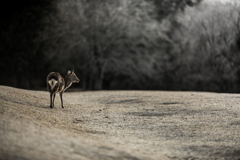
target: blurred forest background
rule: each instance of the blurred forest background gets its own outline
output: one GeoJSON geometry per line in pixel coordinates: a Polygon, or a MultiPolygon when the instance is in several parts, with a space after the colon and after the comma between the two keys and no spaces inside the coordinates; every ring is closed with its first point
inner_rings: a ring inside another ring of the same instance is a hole
{"type": "Polygon", "coordinates": [[[81,81],[75,87],[85,90],[115,89],[182,90],[225,92],[240,92],[240,6],[238,0],[226,2],[206,0],[10,0],[0,4],[0,55],[0,69],[1,73],[0,84],[29,89],[46,88],[45,80],[49,72],[56,71],[65,77],[68,69],[74,69],[81,81]]]}

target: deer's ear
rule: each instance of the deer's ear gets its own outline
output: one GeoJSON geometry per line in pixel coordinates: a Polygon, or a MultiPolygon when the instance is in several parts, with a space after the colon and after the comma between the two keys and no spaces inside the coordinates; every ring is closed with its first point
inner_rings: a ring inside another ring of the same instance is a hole
{"type": "Polygon", "coordinates": [[[72,73],[74,73],[74,70],[72,70],[72,73]]]}
{"type": "Polygon", "coordinates": [[[67,74],[71,74],[71,72],[72,71],[68,70],[67,74]]]}

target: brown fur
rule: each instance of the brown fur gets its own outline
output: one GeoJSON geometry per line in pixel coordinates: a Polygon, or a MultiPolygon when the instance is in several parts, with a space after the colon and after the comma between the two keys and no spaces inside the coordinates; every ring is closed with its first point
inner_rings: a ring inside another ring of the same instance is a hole
{"type": "Polygon", "coordinates": [[[67,75],[64,79],[59,73],[55,72],[51,72],[47,77],[46,81],[47,85],[47,89],[50,93],[50,108],[53,108],[54,106],[54,102],[56,93],[59,93],[60,95],[62,108],[64,108],[63,104],[62,95],[64,91],[72,85],[72,83],[78,83],[80,81],[74,72],[75,71],[68,71],[67,75]]]}

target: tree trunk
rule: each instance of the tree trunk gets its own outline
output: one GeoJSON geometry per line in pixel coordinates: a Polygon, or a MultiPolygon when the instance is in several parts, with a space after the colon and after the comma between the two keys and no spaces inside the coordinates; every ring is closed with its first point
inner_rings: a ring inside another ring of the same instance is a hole
{"type": "Polygon", "coordinates": [[[87,90],[89,89],[88,86],[89,81],[88,83],[89,78],[87,74],[87,72],[88,71],[84,70],[82,72],[81,84],[82,82],[82,88],[83,90],[87,90]]]}
{"type": "Polygon", "coordinates": [[[102,88],[102,75],[101,77],[102,73],[102,68],[100,67],[99,69],[98,67],[95,75],[94,90],[101,90],[102,88]]]}

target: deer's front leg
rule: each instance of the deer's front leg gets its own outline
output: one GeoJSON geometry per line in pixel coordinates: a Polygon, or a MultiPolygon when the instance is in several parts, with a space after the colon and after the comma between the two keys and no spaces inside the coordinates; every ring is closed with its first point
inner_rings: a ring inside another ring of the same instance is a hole
{"type": "Polygon", "coordinates": [[[63,103],[62,97],[63,93],[64,92],[60,92],[60,96],[62,108],[64,108],[63,103]]]}

